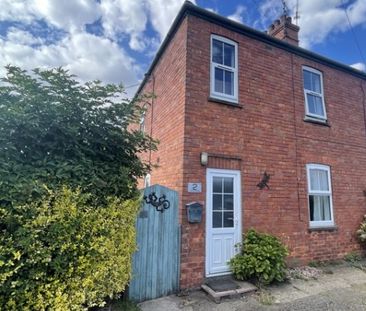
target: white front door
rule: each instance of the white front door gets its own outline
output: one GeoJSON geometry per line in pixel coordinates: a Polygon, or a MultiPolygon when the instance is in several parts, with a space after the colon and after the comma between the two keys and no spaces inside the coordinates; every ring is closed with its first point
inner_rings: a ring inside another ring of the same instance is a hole
{"type": "Polygon", "coordinates": [[[240,175],[239,171],[212,169],[207,169],[206,212],[206,276],[210,276],[226,274],[230,273],[228,262],[236,253],[235,245],[241,241],[241,198],[240,175]]]}

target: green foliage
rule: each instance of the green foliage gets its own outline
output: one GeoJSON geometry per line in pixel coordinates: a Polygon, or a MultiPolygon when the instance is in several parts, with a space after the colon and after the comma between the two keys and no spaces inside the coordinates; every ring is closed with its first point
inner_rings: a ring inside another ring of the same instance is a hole
{"type": "Polygon", "coordinates": [[[261,304],[266,305],[268,306],[273,304],[274,302],[274,298],[271,294],[271,293],[266,291],[262,289],[259,293],[257,297],[258,300],[261,304]]]}
{"type": "Polygon", "coordinates": [[[127,300],[123,300],[119,299],[121,300],[116,300],[111,302],[108,306],[108,310],[107,308],[105,308],[97,311],[141,311],[141,310],[137,305],[136,303],[127,300]]]}
{"type": "Polygon", "coordinates": [[[344,256],[344,260],[352,264],[355,263],[360,262],[362,259],[362,257],[359,252],[354,251],[349,253],[344,256]]]}
{"type": "Polygon", "coordinates": [[[286,247],[281,242],[278,238],[267,234],[259,233],[252,229],[244,235],[241,252],[232,259],[229,262],[234,275],[238,280],[244,280],[252,278],[256,278],[261,283],[268,284],[274,281],[283,281],[285,277],[285,258],[288,254],[286,247]]]}
{"type": "Polygon", "coordinates": [[[0,208],[0,310],[84,310],[88,307],[102,305],[106,296],[112,297],[124,290],[131,274],[131,257],[135,249],[135,220],[140,201],[136,200],[123,201],[116,198],[109,198],[105,207],[96,208],[89,205],[89,195],[65,187],[57,192],[50,192],[42,202],[0,208]]]}
{"type": "Polygon", "coordinates": [[[7,66],[7,74],[0,84],[0,202],[10,202],[14,204],[21,204],[41,198],[45,191],[43,185],[46,184],[48,188],[54,190],[66,184],[72,188],[80,188],[82,192],[93,194],[90,198],[99,204],[105,204],[104,198],[110,195],[128,199],[135,195],[137,178],[144,176],[150,169],[149,164],[140,162],[139,153],[156,148],[156,143],[138,131],[130,131],[130,125],[138,120],[142,112],[137,103],[139,99],[131,101],[125,98],[123,86],[111,84],[104,85],[99,81],[80,84],[65,69],[43,70],[36,69],[31,75],[17,67],[7,66]]]}
{"type": "Polygon", "coordinates": [[[363,221],[360,225],[359,229],[357,231],[357,235],[360,241],[360,242],[365,243],[366,241],[366,215],[364,215],[364,217],[363,221]]]}

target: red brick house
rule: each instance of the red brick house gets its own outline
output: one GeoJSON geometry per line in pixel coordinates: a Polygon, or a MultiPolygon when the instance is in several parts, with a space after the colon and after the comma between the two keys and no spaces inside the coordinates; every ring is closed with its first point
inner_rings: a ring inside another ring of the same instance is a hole
{"type": "Polygon", "coordinates": [[[159,166],[151,172],[151,183],[164,185],[180,192],[180,221],[182,228],[181,265],[181,288],[197,287],[207,277],[229,273],[226,261],[234,255],[236,245],[241,239],[242,233],[251,228],[277,235],[289,246],[291,263],[304,263],[310,260],[323,260],[340,258],[352,251],[360,249],[355,234],[366,208],[366,112],[366,74],[352,68],[298,47],[298,27],[292,24],[290,18],[283,17],[272,25],[267,34],[257,31],[186,2],[179,13],[137,93],[153,92],[156,96],[148,105],[144,121],[144,130],[159,141],[159,150],[145,156],[159,166]],[[190,202],[202,202],[203,215],[201,223],[188,223],[185,205],[190,202]],[[263,179],[265,171],[270,181],[263,179]]]}

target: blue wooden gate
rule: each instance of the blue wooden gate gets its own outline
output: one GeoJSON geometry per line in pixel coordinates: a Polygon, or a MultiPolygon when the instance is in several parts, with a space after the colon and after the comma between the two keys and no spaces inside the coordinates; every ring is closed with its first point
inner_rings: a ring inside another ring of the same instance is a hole
{"type": "Polygon", "coordinates": [[[164,195],[171,205],[165,210],[164,206],[160,206],[164,211],[157,211],[155,207],[144,202],[137,219],[136,227],[137,231],[137,245],[138,249],[133,258],[132,271],[132,278],[129,288],[129,299],[139,302],[164,296],[177,292],[179,288],[180,244],[180,228],[178,218],[178,196],[177,192],[159,185],[155,185],[144,189],[144,195],[148,197],[150,194],[155,193],[156,197],[160,198],[164,195]]]}

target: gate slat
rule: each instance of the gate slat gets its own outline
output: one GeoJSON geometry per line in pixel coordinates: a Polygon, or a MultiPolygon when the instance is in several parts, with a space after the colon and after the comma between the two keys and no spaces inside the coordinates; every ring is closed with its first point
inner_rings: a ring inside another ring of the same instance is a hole
{"type": "Polygon", "coordinates": [[[139,302],[164,296],[179,291],[180,249],[180,227],[178,221],[178,196],[177,192],[159,185],[155,185],[144,189],[144,196],[155,192],[158,198],[164,194],[170,203],[170,208],[166,210],[162,213],[157,211],[153,206],[144,203],[141,209],[141,215],[145,215],[146,219],[138,217],[136,223],[138,249],[133,257],[132,270],[132,277],[129,288],[129,299],[139,302]]]}

